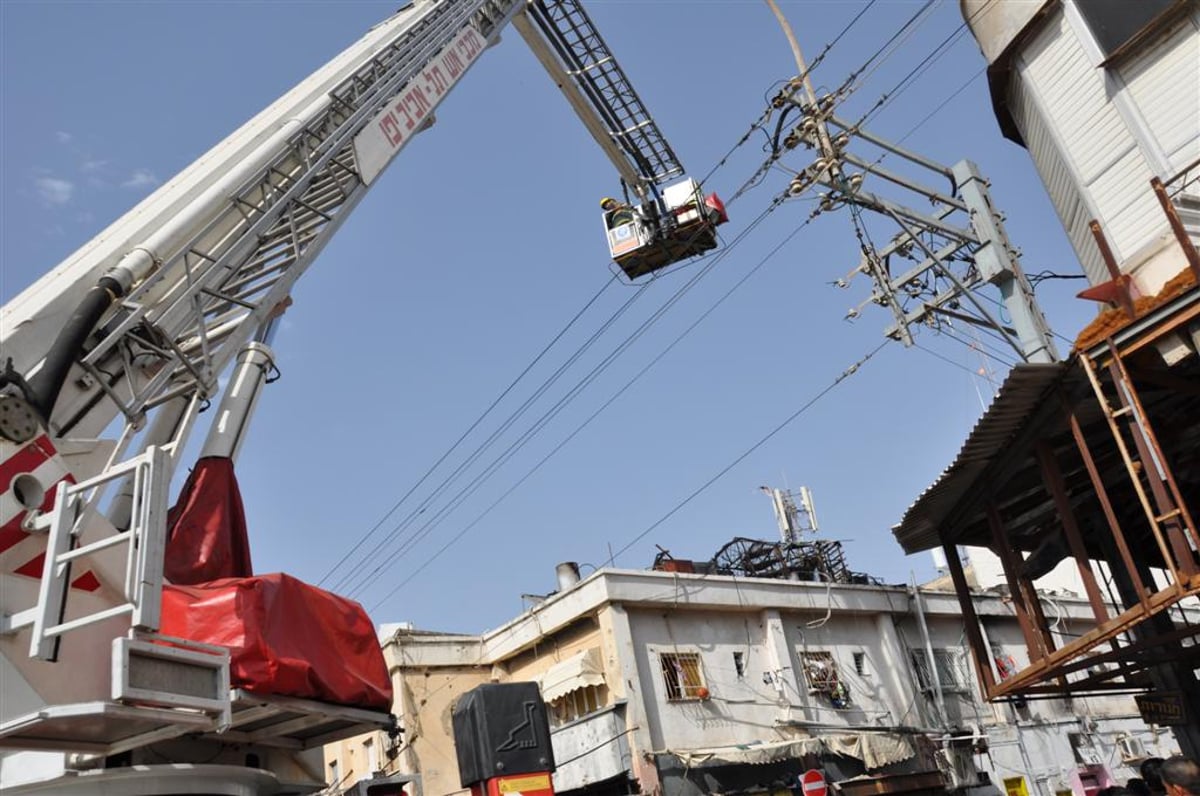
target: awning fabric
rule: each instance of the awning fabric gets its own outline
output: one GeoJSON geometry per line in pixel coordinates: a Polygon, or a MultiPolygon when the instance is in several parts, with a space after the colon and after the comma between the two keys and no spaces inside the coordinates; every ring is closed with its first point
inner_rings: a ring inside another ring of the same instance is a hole
{"type": "Polygon", "coordinates": [[[551,702],[574,691],[590,686],[599,686],[605,683],[599,648],[590,648],[554,665],[538,679],[543,699],[547,702],[551,702]]]}
{"type": "Polygon", "coordinates": [[[668,752],[689,766],[694,767],[739,764],[764,764],[825,753],[847,756],[861,760],[869,770],[906,760],[915,756],[915,748],[907,736],[895,733],[862,732],[833,734],[806,738],[686,750],[672,750],[668,752]]]}

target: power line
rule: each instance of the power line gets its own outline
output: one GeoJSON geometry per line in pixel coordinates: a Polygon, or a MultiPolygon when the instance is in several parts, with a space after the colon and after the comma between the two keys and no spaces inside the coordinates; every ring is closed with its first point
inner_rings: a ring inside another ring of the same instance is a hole
{"type": "MultiPolygon", "coordinates": [[[[486,467],[483,473],[477,475],[465,491],[464,498],[469,497],[489,478],[526,444],[574,398],[589,385],[622,353],[638,339],[722,259],[733,251],[768,214],[778,207],[780,202],[778,197],[718,255],[684,285],[660,308],[611,352],[552,407],[529,429],[486,467]]],[[[380,572],[401,557],[432,532],[438,523],[461,503],[450,503],[443,506],[431,520],[425,524],[411,540],[386,558],[373,570],[361,578],[354,592],[359,593],[369,586],[380,572]]],[[[430,558],[431,563],[526,480],[544,463],[580,431],[581,426],[471,523],[430,558]]]]}
{"type": "MultiPolygon", "coordinates": [[[[383,524],[429,477],[528,373],[616,278],[615,273],[613,279],[606,283],[601,289],[551,341],[534,359],[429,469],[333,567],[325,573],[320,582],[322,584],[350,559],[383,524]]],[[[575,362],[598,337],[598,332],[574,354],[514,415],[463,463],[439,487],[416,511],[409,514],[383,541],[383,546],[427,508],[428,504],[447,487],[465,467],[469,467],[525,410],[553,384],[565,369],[575,362]]],[[[769,106],[764,113],[705,176],[701,185],[726,163],[730,155],[747,141],[754,131],[769,117],[771,110],[769,106]]],[[[602,333],[627,308],[633,299],[631,299],[600,328],[602,333]]],[[[359,566],[365,565],[372,555],[382,548],[378,544],[360,562],[359,566]]],[[[634,299],[648,287],[648,282],[641,286],[634,299]]],[[[348,579],[344,574],[338,586],[348,579]]]]}
{"type": "MultiPolygon", "coordinates": [[[[373,610],[399,591],[456,543],[522,485],[604,411],[647,373],[692,331],[715,310],[815,218],[811,217],[790,233],[703,313],[658,354],[531,468],[512,486],[426,560],[375,604],[373,610]]],[[[776,201],[760,218],[779,206],[776,201]]]]}
{"type": "Polygon", "coordinates": [[[604,284],[493,401],[402,497],[394,503],[375,525],[356,542],[345,555],[324,574],[317,585],[323,585],[345,562],[351,558],[384,523],[432,474],[484,420],[530,371],[586,312],[600,297],[616,279],[615,275],[604,284]]]}
{"type": "MultiPolygon", "coordinates": [[[[935,108],[912,127],[902,136],[897,140],[897,144],[903,143],[920,128],[940,112],[986,71],[986,65],[978,70],[940,103],[935,108]]],[[[874,164],[878,164],[889,154],[885,152],[874,164]]]]}
{"type": "Polygon", "coordinates": [[[743,461],[837,387],[847,378],[855,373],[890,341],[886,339],[839,374],[833,381],[810,399],[765,435],[656,521],[611,555],[605,566],[613,565],[616,559],[683,508],[714,483],[743,461]]]}
{"type": "MultiPolygon", "coordinates": [[[[735,241],[712,258],[660,308],[611,352],[548,410],[478,474],[467,487],[466,496],[470,496],[603,372],[607,367],[692,288],[702,278],[760,223],[765,216],[766,211],[739,234],[735,241]]],[[[422,503],[418,510],[410,513],[403,523],[374,548],[363,562],[375,559],[405,528],[435,500],[509,428],[532,404],[578,357],[606,329],[602,329],[566,363],[499,429],[446,479],[438,489],[422,503]]],[[[360,576],[351,596],[366,587],[370,581],[392,562],[405,554],[426,537],[458,504],[449,502],[440,509],[406,541],[402,541],[398,550],[389,553],[369,572],[360,576]]],[[[339,582],[337,589],[355,581],[351,573],[339,582]]],[[[647,282],[638,290],[638,295],[648,287],[647,282]]]]}
{"type": "Polygon", "coordinates": [[[869,118],[882,110],[906,90],[948,52],[951,47],[963,36],[967,29],[965,21],[944,39],[899,81],[889,90],[884,92],[876,102],[853,127],[858,127],[865,123],[869,118]]]}
{"type": "MultiPolygon", "coordinates": [[[[544,394],[596,343],[648,288],[649,283],[645,283],[633,294],[563,363],[515,410],[463,461],[414,509],[362,558],[358,567],[366,566],[392,542],[401,537],[404,531],[473,464],[496,443],[500,436],[515,424],[533,405],[544,394]]],[[[338,581],[333,589],[338,590],[354,581],[355,573],[352,569],[338,581]]],[[[373,573],[379,571],[380,567],[376,567],[373,573]]]]}
{"type": "MultiPolygon", "coordinates": [[[[856,69],[852,72],[833,94],[841,95],[852,91],[854,85],[860,77],[864,80],[884,63],[891,54],[883,55],[902,35],[906,41],[923,22],[923,18],[932,7],[937,0],[926,0],[908,20],[896,31],[869,57],[856,69]],[[880,56],[884,57],[869,73],[863,74],[880,56]]],[[[895,52],[899,45],[890,51],[895,52]]]]}
{"type": "Polygon", "coordinates": [[[930,355],[977,378],[981,375],[964,364],[955,361],[940,353],[919,343],[914,342],[913,347],[930,355]]]}

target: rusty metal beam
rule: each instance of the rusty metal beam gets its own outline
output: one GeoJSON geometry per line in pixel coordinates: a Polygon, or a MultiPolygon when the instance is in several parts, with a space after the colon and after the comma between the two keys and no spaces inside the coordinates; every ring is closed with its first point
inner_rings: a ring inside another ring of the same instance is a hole
{"type": "Polygon", "coordinates": [[[1097,624],[1101,624],[1109,619],[1109,614],[1095,577],[1066,489],[1061,470],[1051,447],[1043,440],[1037,444],[1036,451],[1045,485],[1056,507],[1065,537],[1075,561],[1097,624]]]}
{"type": "MultiPolygon", "coordinates": [[[[1124,564],[1139,597],[1139,601],[1143,608],[1148,610],[1149,605],[1145,587],[1133,559],[1103,481],[1097,469],[1078,419],[1072,407],[1064,401],[1064,409],[1078,450],[1080,454],[1124,564]]],[[[1085,358],[1081,358],[1086,371],[1088,367],[1085,358]]]]}
{"type": "Polygon", "coordinates": [[[1146,601],[1135,605],[1055,651],[1036,664],[1032,664],[1001,683],[994,691],[996,696],[1018,691],[1032,684],[1058,675],[1059,667],[1120,634],[1125,632],[1158,611],[1164,610],[1185,597],[1200,594],[1200,589],[1182,589],[1177,586],[1173,588],[1168,588],[1149,596],[1146,601]]]}
{"type": "Polygon", "coordinates": [[[1160,521],[1166,528],[1167,536],[1178,565],[1174,567],[1190,578],[1197,574],[1197,568],[1191,550],[1191,545],[1200,546],[1195,525],[1180,492],[1169,463],[1159,442],[1134,384],[1130,378],[1118,350],[1114,348],[1109,370],[1123,405],[1130,410],[1129,427],[1142,460],[1144,472],[1149,483],[1159,515],[1152,520],[1152,527],[1157,533],[1160,521]]]}
{"type": "Polygon", "coordinates": [[[1122,273],[1101,226],[1097,219],[1091,219],[1089,223],[1089,228],[1097,245],[1107,269],[1113,286],[1113,295],[1129,319],[1133,320],[1136,316],[1136,311],[1129,287],[1131,283],[1131,276],[1122,273]]]}
{"type": "MultiPolygon", "coordinates": [[[[1141,662],[1138,657],[1158,647],[1174,643],[1183,639],[1200,636],[1200,627],[1189,625],[1166,634],[1154,635],[1147,638],[1121,645],[1118,649],[1089,656],[1078,661],[1070,661],[1060,665],[1060,670],[1068,674],[1098,663],[1107,663],[1126,658],[1134,662],[1141,662]]],[[[1200,658],[1200,647],[1184,658],[1200,658]]],[[[1143,665],[1150,665],[1156,662],[1152,660],[1143,665]]]]}
{"type": "Polygon", "coordinates": [[[1034,628],[1028,603],[1028,596],[1023,588],[1018,572],[1017,558],[1021,555],[1013,549],[994,504],[990,502],[987,506],[987,517],[992,535],[993,549],[1000,560],[1008,587],[1014,611],[1026,645],[1029,660],[1033,662],[1042,659],[1047,652],[1034,628]]]}
{"type": "Polygon", "coordinates": [[[1192,243],[1173,203],[1168,195],[1163,183],[1157,176],[1149,180],[1153,191],[1163,209],[1176,240],[1180,244],[1189,267],[1199,283],[1200,281],[1200,253],[1192,243]]]}
{"type": "Polygon", "coordinates": [[[965,577],[956,546],[951,543],[945,543],[943,548],[962,614],[969,643],[974,661],[981,692],[989,698],[996,685],[991,663],[991,651],[986,647],[980,627],[979,619],[975,611],[971,593],[965,577]]]}
{"type": "MultiPolygon", "coordinates": [[[[1029,578],[1022,576],[1020,580],[1025,590],[1036,628],[1046,651],[1047,656],[1053,654],[1056,649],[1056,644],[1050,626],[1043,609],[1042,603],[1035,586],[1029,578]]],[[[1062,677],[1059,684],[1066,686],[1066,680],[1062,677]]]]}

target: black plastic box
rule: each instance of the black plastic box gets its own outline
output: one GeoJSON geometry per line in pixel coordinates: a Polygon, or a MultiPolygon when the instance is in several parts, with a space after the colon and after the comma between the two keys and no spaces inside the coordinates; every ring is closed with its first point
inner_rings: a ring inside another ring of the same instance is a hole
{"type": "Polygon", "coordinates": [[[464,694],[453,708],[452,720],[461,785],[467,787],[496,776],[540,772],[554,772],[555,766],[545,705],[536,682],[483,684],[464,694]]]}

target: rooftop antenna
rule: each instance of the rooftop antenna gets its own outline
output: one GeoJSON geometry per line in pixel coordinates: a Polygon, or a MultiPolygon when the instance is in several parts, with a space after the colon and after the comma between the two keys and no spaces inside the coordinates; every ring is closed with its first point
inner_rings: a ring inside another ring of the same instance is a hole
{"type": "Polygon", "coordinates": [[[771,498],[782,542],[786,544],[798,544],[803,533],[817,533],[818,527],[811,491],[802,485],[796,493],[766,486],[759,488],[771,498]]]}

